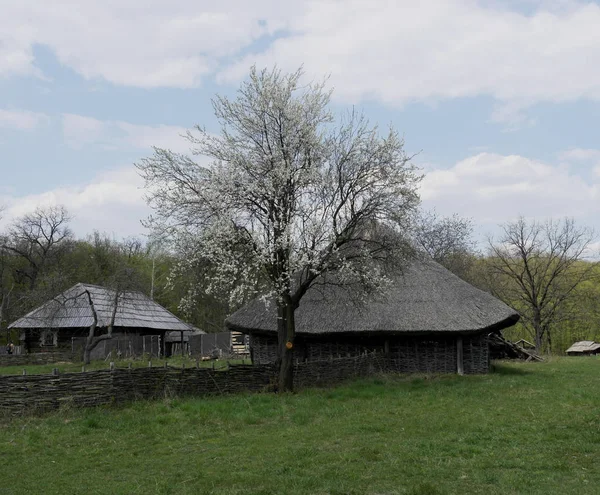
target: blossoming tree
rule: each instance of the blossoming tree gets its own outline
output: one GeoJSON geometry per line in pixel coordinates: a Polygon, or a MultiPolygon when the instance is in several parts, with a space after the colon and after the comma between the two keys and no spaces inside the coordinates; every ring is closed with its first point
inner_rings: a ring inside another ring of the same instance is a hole
{"type": "Polygon", "coordinates": [[[259,293],[277,307],[279,343],[279,391],[293,389],[292,358],[295,334],[294,314],[308,288],[327,279],[343,285],[359,283],[366,290],[377,290],[387,283],[382,262],[403,258],[409,250],[402,234],[419,201],[417,190],[420,177],[404,150],[403,141],[392,127],[383,135],[362,116],[352,112],[336,121],[328,108],[331,94],[323,83],[301,85],[302,70],[287,75],[276,69],[259,71],[252,67],[248,78],[241,86],[235,99],[218,96],[213,100],[214,112],[222,128],[216,136],[199,126],[187,135],[193,154],[206,158],[199,160],[156,147],[153,155],[135,164],[146,183],[148,201],[155,213],[149,222],[155,233],[170,238],[184,255],[179,270],[186,270],[209,260],[211,268],[205,290],[228,292],[231,304],[240,304],[246,298],[259,293]]]}

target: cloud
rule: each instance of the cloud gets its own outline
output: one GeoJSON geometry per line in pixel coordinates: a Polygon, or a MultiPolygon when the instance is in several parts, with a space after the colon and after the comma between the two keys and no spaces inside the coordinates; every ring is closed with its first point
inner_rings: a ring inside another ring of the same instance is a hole
{"type": "Polygon", "coordinates": [[[387,2],[383,4],[366,0],[312,2],[309,9],[291,21],[288,35],[277,39],[265,50],[249,54],[219,73],[220,81],[233,82],[245,75],[249,65],[270,66],[275,63],[289,71],[304,63],[310,77],[319,77],[329,72],[335,91],[334,96],[346,102],[375,99],[387,104],[400,106],[417,101],[426,103],[462,97],[490,96],[498,103],[491,120],[515,126],[532,123],[522,112],[528,107],[539,102],[562,102],[580,99],[600,100],[600,8],[596,3],[560,2],[534,2],[531,15],[509,9],[498,2],[432,0],[425,2],[387,2]]]}
{"type": "Polygon", "coordinates": [[[516,0],[504,3],[497,0],[447,0],[376,2],[369,0],[342,0],[283,2],[275,0],[223,0],[219,2],[204,0],[141,1],[137,0],[61,0],[54,2],[22,0],[5,4],[0,21],[0,75],[42,75],[32,54],[36,44],[49,48],[62,64],[89,80],[101,79],[114,84],[145,88],[168,87],[186,88],[199,87],[207,77],[223,83],[237,83],[254,63],[261,67],[277,64],[286,70],[294,70],[303,63],[311,79],[330,74],[335,98],[346,103],[374,100],[390,105],[401,106],[414,102],[433,103],[448,99],[483,96],[492,98],[495,103],[490,119],[511,131],[536,124],[527,114],[528,107],[539,103],[584,100],[600,101],[600,5],[590,0],[516,0]]]}
{"type": "Polygon", "coordinates": [[[450,214],[456,212],[464,216],[473,218],[477,224],[496,224],[508,221],[521,215],[532,218],[573,217],[582,219],[597,218],[600,213],[600,181],[590,181],[573,172],[568,165],[553,165],[521,156],[515,155],[506,156],[492,153],[481,153],[463,160],[448,169],[430,169],[424,178],[421,189],[421,195],[425,206],[435,206],[438,211],[450,214]]]}
{"type": "Polygon", "coordinates": [[[573,161],[596,162],[600,162],[600,150],[592,149],[573,148],[559,154],[559,158],[566,161],[573,161]]]}
{"type": "Polygon", "coordinates": [[[74,218],[70,225],[77,236],[83,237],[95,230],[112,234],[118,237],[137,236],[147,233],[139,221],[151,214],[143,198],[143,182],[134,167],[127,167],[109,172],[98,177],[88,184],[70,187],[62,187],[39,194],[19,197],[9,196],[0,197],[0,203],[5,205],[0,224],[0,228],[4,228],[13,219],[32,211],[39,206],[64,205],[74,218]]]}
{"type": "MultiPolygon", "coordinates": [[[[136,0],[59,0],[52,2],[41,2],[37,0],[21,0],[17,2],[4,2],[0,26],[0,73],[21,75],[39,74],[32,54],[34,45],[44,45],[53,51],[61,63],[88,79],[101,78],[115,84],[148,88],[168,86],[186,88],[199,86],[202,78],[215,70],[220,58],[234,54],[263,36],[267,36],[284,26],[284,9],[276,0],[256,0],[252,2],[225,0],[218,2],[203,0],[142,1],[136,0]]],[[[288,9],[287,15],[293,15],[293,9],[288,9]]]]}
{"type": "MultiPolygon", "coordinates": [[[[555,165],[517,155],[503,155],[485,152],[465,158],[446,170],[428,164],[420,192],[426,209],[436,208],[439,213],[445,215],[456,213],[472,219],[482,232],[520,216],[539,219],[573,217],[582,224],[594,227],[600,232],[600,175],[586,179],[576,173],[566,164],[555,165]]],[[[101,175],[88,183],[70,187],[61,187],[39,194],[20,197],[8,194],[0,195],[0,204],[6,205],[0,231],[13,219],[33,210],[37,206],[63,204],[75,217],[71,227],[80,238],[96,230],[122,237],[147,234],[139,221],[148,217],[151,211],[144,201],[143,182],[134,167],[128,166],[101,175]]]]}
{"type": "Polygon", "coordinates": [[[91,145],[100,146],[105,149],[111,149],[134,148],[148,151],[153,146],[170,149],[176,152],[189,152],[189,143],[183,136],[188,131],[184,127],[161,125],[154,126],[148,125],[139,125],[121,121],[104,121],[89,117],[73,114],[63,114],[62,119],[63,136],[67,144],[73,148],[78,149],[91,145]]]}
{"type": "Polygon", "coordinates": [[[33,112],[24,110],[10,110],[0,109],[0,128],[14,129],[28,131],[34,129],[40,125],[49,121],[48,116],[42,113],[33,112]]]}
{"type": "Polygon", "coordinates": [[[510,132],[517,131],[523,128],[532,127],[536,124],[536,120],[528,116],[525,111],[527,104],[515,101],[511,102],[504,102],[495,104],[489,121],[505,125],[504,126],[504,132],[510,132]]]}

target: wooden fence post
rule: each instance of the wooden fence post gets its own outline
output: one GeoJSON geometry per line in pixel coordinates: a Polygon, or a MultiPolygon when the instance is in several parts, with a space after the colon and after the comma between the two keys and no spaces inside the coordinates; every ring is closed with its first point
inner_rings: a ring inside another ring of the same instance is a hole
{"type": "Polygon", "coordinates": [[[457,373],[460,375],[464,375],[463,349],[463,341],[462,336],[458,336],[457,339],[457,373]]]}

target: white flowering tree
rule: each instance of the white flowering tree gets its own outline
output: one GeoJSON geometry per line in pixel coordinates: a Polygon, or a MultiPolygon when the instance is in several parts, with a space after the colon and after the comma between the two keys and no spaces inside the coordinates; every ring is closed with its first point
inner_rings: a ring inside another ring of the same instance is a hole
{"type": "Polygon", "coordinates": [[[403,141],[392,128],[383,135],[362,116],[351,113],[336,123],[328,107],[330,96],[323,83],[301,85],[302,70],[286,75],[276,69],[259,71],[252,67],[248,78],[241,86],[235,99],[217,96],[213,101],[214,113],[222,126],[217,136],[200,127],[187,134],[194,155],[210,158],[200,163],[187,156],[156,148],[154,154],[136,165],[146,183],[148,202],[156,213],[149,221],[155,232],[173,240],[184,255],[180,271],[201,263],[210,262],[210,276],[205,290],[228,292],[231,303],[238,304],[250,296],[260,293],[277,305],[279,340],[279,391],[291,390],[293,386],[292,357],[295,335],[294,313],[307,289],[330,273],[335,273],[335,284],[360,283],[365,289],[376,290],[385,284],[386,278],[381,262],[407,252],[401,234],[419,201],[417,188],[420,177],[404,150],[403,141]]]}

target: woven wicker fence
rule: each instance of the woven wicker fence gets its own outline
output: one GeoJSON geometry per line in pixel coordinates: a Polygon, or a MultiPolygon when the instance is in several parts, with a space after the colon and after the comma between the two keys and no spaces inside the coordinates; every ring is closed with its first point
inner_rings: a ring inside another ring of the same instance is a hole
{"type": "MultiPolygon", "coordinates": [[[[152,399],[179,396],[205,396],[241,392],[255,392],[269,389],[275,381],[275,369],[272,365],[233,365],[222,371],[208,368],[149,368],[119,369],[52,375],[0,376],[0,414],[13,415],[56,409],[64,405],[82,407],[121,403],[141,399],[152,399]]],[[[356,356],[317,361],[298,362],[294,366],[296,388],[332,385],[352,378],[369,376],[380,373],[405,372],[405,363],[382,353],[373,352],[356,356]]],[[[426,359],[422,372],[447,372],[442,366],[431,369],[430,363],[436,360],[426,359]]],[[[487,362],[481,358],[479,372],[472,364],[468,373],[487,372],[487,362]]],[[[473,341],[474,348],[464,352],[482,353],[473,341]]],[[[431,352],[441,352],[434,347],[431,352]]],[[[479,345],[488,345],[484,340],[479,345]]],[[[447,360],[438,360],[441,364],[447,360]]]]}
{"type": "Polygon", "coordinates": [[[141,399],[151,399],[175,396],[202,396],[249,391],[259,391],[266,388],[271,381],[273,375],[272,366],[236,365],[222,371],[205,368],[151,368],[121,369],[52,375],[0,376],[0,412],[11,414],[44,411],[58,408],[62,405],[70,405],[80,407],[121,403],[141,399]]]}

